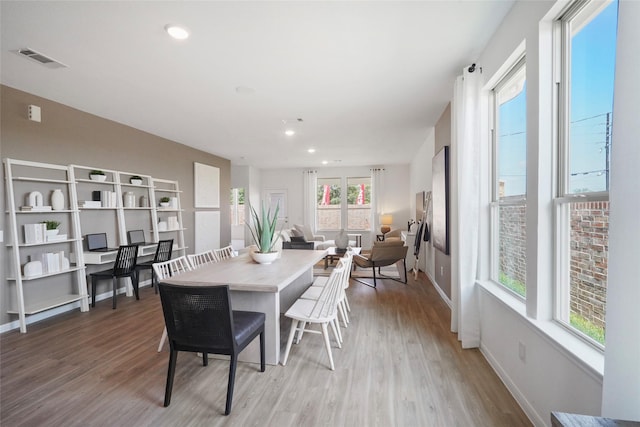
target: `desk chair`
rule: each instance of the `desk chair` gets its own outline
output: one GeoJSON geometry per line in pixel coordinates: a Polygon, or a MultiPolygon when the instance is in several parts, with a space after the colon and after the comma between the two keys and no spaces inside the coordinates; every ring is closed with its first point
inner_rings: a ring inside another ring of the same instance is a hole
{"type": "Polygon", "coordinates": [[[260,371],[265,372],[265,344],[264,337],[265,313],[231,310],[228,286],[195,286],[173,285],[159,282],[160,294],[170,346],[170,355],[165,394],[164,406],[168,407],[170,403],[178,351],[203,352],[203,366],[208,366],[208,354],[230,355],[230,366],[225,411],[225,415],[230,415],[231,409],[238,354],[259,335],[260,339],[260,371]]]}
{"type": "Polygon", "coordinates": [[[139,300],[138,281],[136,271],[136,264],[138,245],[134,244],[132,245],[123,245],[119,247],[114,265],[112,269],[91,273],[92,295],[92,307],[95,307],[95,303],[97,282],[100,280],[111,279],[113,284],[112,308],[116,310],[117,279],[123,277],[130,277],[135,292],[136,300],[139,300]]]}
{"type": "Polygon", "coordinates": [[[140,270],[151,270],[152,274],[152,282],[151,287],[155,286],[155,293],[158,294],[157,285],[157,278],[153,269],[152,266],[155,263],[167,261],[171,259],[173,244],[173,238],[168,240],[162,240],[158,242],[155,254],[153,260],[137,264],[136,267],[136,273],[139,281],[140,270]]]}

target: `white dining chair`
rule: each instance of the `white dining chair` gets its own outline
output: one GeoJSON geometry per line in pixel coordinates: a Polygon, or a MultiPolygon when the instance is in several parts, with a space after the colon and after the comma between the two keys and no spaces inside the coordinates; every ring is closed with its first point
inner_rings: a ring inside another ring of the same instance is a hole
{"type": "Polygon", "coordinates": [[[200,253],[187,255],[187,259],[188,259],[193,269],[199,268],[200,266],[212,263],[218,262],[218,259],[212,249],[200,253]]]}
{"type": "MultiPolygon", "coordinates": [[[[163,262],[153,264],[152,267],[158,280],[161,281],[167,278],[192,270],[191,265],[185,255],[180,257],[163,262]]],[[[164,343],[167,338],[167,331],[165,325],[163,332],[157,351],[161,353],[164,343]]]]}
{"type": "MultiPolygon", "coordinates": [[[[349,321],[348,311],[350,313],[350,306],[349,306],[346,294],[346,289],[348,289],[350,281],[350,271],[352,264],[352,252],[347,251],[341,260],[347,271],[342,276],[342,286],[338,301],[338,306],[339,314],[342,320],[344,327],[348,327],[349,321]]],[[[324,287],[327,283],[327,277],[319,276],[314,282],[301,296],[301,298],[315,300],[320,296],[324,287]]]]}
{"type": "Polygon", "coordinates": [[[214,250],[216,256],[218,260],[222,260],[231,258],[235,256],[235,252],[231,246],[227,246],[222,248],[214,250]]]}
{"type": "Polygon", "coordinates": [[[341,343],[335,323],[337,316],[337,304],[342,285],[342,276],[345,270],[341,260],[332,272],[318,299],[314,300],[300,298],[286,311],[285,316],[292,319],[291,327],[282,363],[285,367],[297,331],[299,337],[296,343],[299,343],[302,332],[321,334],[324,339],[325,347],[330,363],[331,370],[335,370],[331,349],[330,340],[327,325],[331,326],[333,332],[337,342],[338,348],[341,348],[341,343]],[[321,328],[320,331],[309,329],[313,324],[319,324],[321,328]]]}

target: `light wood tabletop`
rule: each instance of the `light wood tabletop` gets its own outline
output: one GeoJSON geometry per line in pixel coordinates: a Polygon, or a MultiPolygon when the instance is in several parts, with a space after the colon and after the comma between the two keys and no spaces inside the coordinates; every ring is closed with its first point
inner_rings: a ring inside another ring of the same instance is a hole
{"type": "Polygon", "coordinates": [[[268,292],[280,292],[294,280],[326,256],[327,250],[282,250],[282,256],[271,264],[259,264],[253,261],[247,253],[215,263],[207,264],[196,269],[164,280],[165,282],[173,284],[208,285],[229,285],[230,290],[235,291],[268,292]]]}

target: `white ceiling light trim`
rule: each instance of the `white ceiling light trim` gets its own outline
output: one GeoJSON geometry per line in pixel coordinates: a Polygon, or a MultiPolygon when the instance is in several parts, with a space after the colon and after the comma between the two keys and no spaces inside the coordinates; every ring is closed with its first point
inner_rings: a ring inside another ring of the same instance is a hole
{"type": "Polygon", "coordinates": [[[183,40],[188,38],[189,36],[189,32],[184,28],[180,26],[172,24],[167,24],[165,27],[166,32],[172,37],[179,40],[183,40]]]}

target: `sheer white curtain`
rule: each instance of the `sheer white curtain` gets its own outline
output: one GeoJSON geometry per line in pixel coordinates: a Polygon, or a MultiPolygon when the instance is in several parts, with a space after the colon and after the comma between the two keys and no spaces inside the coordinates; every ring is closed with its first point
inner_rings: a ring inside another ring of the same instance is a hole
{"type": "Polygon", "coordinates": [[[316,227],[315,220],[317,200],[317,171],[313,170],[303,171],[303,190],[304,194],[303,217],[304,223],[309,226],[314,234],[316,233],[316,227]]]}
{"type": "Polygon", "coordinates": [[[371,228],[371,242],[376,242],[376,236],[380,231],[380,216],[382,215],[384,206],[382,204],[382,195],[384,191],[383,187],[384,183],[384,168],[371,168],[371,216],[370,220],[371,228]]]}
{"type": "Polygon", "coordinates": [[[457,78],[454,88],[454,99],[452,105],[452,192],[454,197],[452,205],[452,229],[455,233],[452,237],[452,310],[451,331],[457,332],[463,348],[479,347],[480,342],[479,313],[475,283],[477,276],[478,253],[479,215],[480,148],[482,140],[480,105],[482,78],[481,69],[477,66],[472,73],[465,67],[463,74],[457,78]]]}

